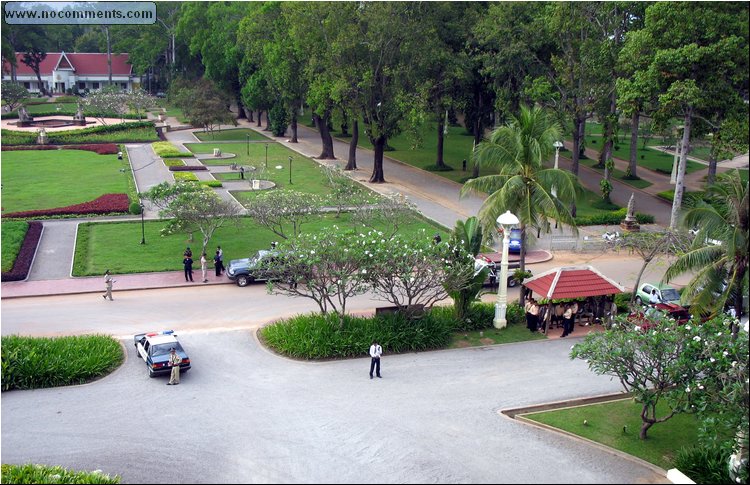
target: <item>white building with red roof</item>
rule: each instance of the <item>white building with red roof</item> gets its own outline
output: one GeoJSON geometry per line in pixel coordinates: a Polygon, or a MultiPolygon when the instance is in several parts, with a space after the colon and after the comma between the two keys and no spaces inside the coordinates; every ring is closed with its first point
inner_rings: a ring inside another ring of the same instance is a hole
{"type": "MultiPolygon", "coordinates": [[[[109,73],[106,53],[48,53],[40,65],[40,76],[48,91],[55,93],[65,93],[69,89],[82,92],[99,90],[109,84],[109,73]]],[[[132,65],[128,64],[130,54],[112,54],[112,84],[124,90],[132,90],[140,85],[140,78],[133,74],[132,65]]],[[[16,80],[30,92],[35,93],[40,91],[37,77],[33,70],[23,62],[24,53],[16,53],[16,80]]],[[[3,81],[11,81],[11,67],[7,62],[3,62],[3,81]]]]}

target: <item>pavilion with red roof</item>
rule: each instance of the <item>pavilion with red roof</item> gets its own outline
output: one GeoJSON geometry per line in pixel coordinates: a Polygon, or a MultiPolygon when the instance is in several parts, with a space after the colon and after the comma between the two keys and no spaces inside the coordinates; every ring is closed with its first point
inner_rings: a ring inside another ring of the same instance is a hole
{"type": "MultiPolygon", "coordinates": [[[[40,77],[49,92],[58,93],[64,93],[68,90],[89,91],[95,91],[109,85],[109,67],[106,53],[48,53],[40,65],[40,77]]],[[[141,79],[133,74],[132,65],[129,64],[129,53],[112,54],[112,84],[123,90],[133,90],[141,79]]],[[[24,53],[16,52],[16,81],[26,88],[29,92],[36,93],[40,91],[37,77],[33,70],[23,62],[24,53]]],[[[11,81],[11,67],[9,63],[4,61],[2,69],[3,81],[11,81]]]]}
{"type": "Polygon", "coordinates": [[[594,296],[611,295],[624,292],[624,288],[616,282],[605,276],[591,266],[582,266],[562,267],[550,270],[524,281],[522,285],[546,299],[583,298],[594,296]]]}

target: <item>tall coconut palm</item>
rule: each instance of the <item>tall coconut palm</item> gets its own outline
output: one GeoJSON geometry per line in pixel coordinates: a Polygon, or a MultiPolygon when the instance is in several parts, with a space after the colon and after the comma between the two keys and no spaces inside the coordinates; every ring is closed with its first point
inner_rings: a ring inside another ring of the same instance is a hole
{"type": "Polygon", "coordinates": [[[694,276],[685,288],[682,297],[691,302],[696,313],[714,315],[721,313],[727,304],[734,308],[738,317],[742,314],[744,296],[747,291],[749,198],[747,181],[742,181],[738,169],[720,176],[715,184],[709,186],[703,199],[695,202],[685,213],[682,220],[682,227],[689,229],[699,229],[690,250],[678,258],[665,273],[664,280],[668,281],[683,273],[693,272],[694,276]]]}
{"type": "MultiPolygon", "coordinates": [[[[560,140],[561,130],[559,125],[543,108],[521,106],[519,117],[512,117],[509,122],[493,131],[489,140],[479,144],[474,155],[479,166],[499,172],[494,175],[488,175],[469,180],[460,191],[462,195],[473,192],[490,194],[480,209],[478,216],[487,234],[496,229],[496,218],[508,209],[519,218],[522,238],[520,258],[520,270],[525,271],[526,241],[526,227],[549,231],[551,219],[572,226],[576,234],[575,222],[569,210],[580,189],[576,178],[569,172],[544,166],[554,152],[553,142],[560,140]]],[[[522,290],[521,298],[525,297],[522,290]]]]}

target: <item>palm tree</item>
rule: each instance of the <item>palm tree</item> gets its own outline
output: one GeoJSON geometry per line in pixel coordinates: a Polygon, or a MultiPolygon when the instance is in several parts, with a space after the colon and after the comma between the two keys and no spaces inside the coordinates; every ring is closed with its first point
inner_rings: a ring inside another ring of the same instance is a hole
{"type": "MultiPolygon", "coordinates": [[[[543,108],[521,106],[520,115],[511,119],[507,124],[496,129],[491,135],[489,141],[480,143],[477,147],[474,156],[479,166],[498,170],[498,174],[484,176],[469,180],[461,190],[462,196],[469,192],[489,193],[478,214],[481,223],[487,233],[491,233],[496,227],[496,218],[508,209],[519,218],[522,240],[520,258],[520,270],[525,272],[526,238],[526,227],[549,231],[551,219],[572,226],[576,234],[575,222],[569,209],[580,189],[575,177],[569,172],[544,166],[554,152],[553,142],[560,140],[561,129],[559,125],[543,108]]],[[[521,299],[525,296],[522,288],[521,299]]]]}
{"type": "Polygon", "coordinates": [[[698,228],[698,232],[689,251],[682,255],[669,267],[664,276],[664,281],[669,281],[679,275],[688,272],[694,272],[693,278],[684,289],[683,298],[692,302],[692,307],[699,314],[714,316],[721,313],[729,301],[738,317],[742,315],[743,299],[747,289],[748,249],[748,219],[749,215],[748,182],[741,179],[738,169],[721,175],[715,183],[707,188],[704,198],[691,203],[682,220],[682,226],[688,229],[698,228]]]}

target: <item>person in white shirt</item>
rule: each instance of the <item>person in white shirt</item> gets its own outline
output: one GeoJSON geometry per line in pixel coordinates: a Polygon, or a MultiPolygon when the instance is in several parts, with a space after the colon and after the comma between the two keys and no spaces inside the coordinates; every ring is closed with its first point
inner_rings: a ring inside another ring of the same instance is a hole
{"type": "Polygon", "coordinates": [[[650,300],[649,301],[651,305],[656,305],[654,304],[660,303],[660,299],[657,293],[657,291],[654,287],[650,296],[650,300]]]}
{"type": "Polygon", "coordinates": [[[380,358],[382,354],[382,347],[374,340],[369,350],[371,358],[370,373],[369,371],[370,379],[374,378],[373,377],[373,370],[375,370],[378,378],[382,377],[380,373],[380,358]]]}

